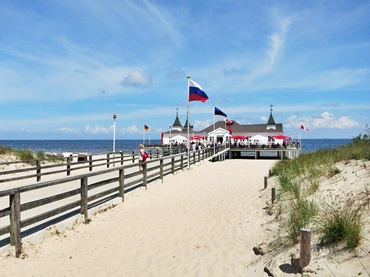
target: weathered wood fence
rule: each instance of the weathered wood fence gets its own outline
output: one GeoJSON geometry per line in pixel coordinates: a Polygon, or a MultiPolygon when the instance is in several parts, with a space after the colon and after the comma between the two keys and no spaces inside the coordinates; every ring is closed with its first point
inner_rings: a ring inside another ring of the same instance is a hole
{"type": "MultiPolygon", "coordinates": [[[[0,184],[32,178],[36,178],[36,181],[41,181],[42,176],[53,175],[59,173],[64,173],[68,176],[70,176],[71,172],[86,169],[90,171],[97,168],[106,166],[108,168],[111,166],[122,165],[126,162],[132,161],[132,163],[138,160],[138,152],[133,150],[131,154],[124,154],[123,152],[107,153],[105,158],[104,155],[79,155],[56,159],[57,162],[53,162],[54,160],[47,159],[43,160],[13,161],[0,163],[3,166],[14,164],[29,164],[34,166],[30,166],[13,170],[6,170],[0,171],[0,184]],[[53,164],[49,164],[51,160],[53,164]]],[[[167,148],[162,148],[148,149],[148,153],[151,158],[157,158],[161,156],[166,156],[180,153],[184,153],[186,149],[182,147],[172,147],[171,149],[167,148]]]]}
{"type": "MultiPolygon", "coordinates": [[[[151,159],[146,162],[142,163],[143,170],[139,171],[135,156],[130,158],[134,162],[123,165],[124,158],[120,157],[120,165],[108,155],[105,161],[106,168],[90,173],[92,165],[88,162],[89,172],[82,174],[62,178],[49,181],[32,183],[28,185],[8,189],[0,191],[0,203],[4,203],[4,198],[9,198],[9,203],[4,209],[0,204],[0,238],[8,235],[9,244],[15,247],[15,256],[19,257],[21,253],[22,235],[31,229],[41,225],[45,228],[50,222],[61,221],[72,214],[83,214],[85,224],[89,222],[89,209],[95,206],[119,196],[124,201],[125,190],[131,189],[142,186],[146,188],[148,183],[159,179],[163,180],[164,175],[174,173],[178,170],[182,170],[187,166],[205,159],[224,160],[227,149],[219,148],[215,150],[205,149],[189,153],[180,153],[168,156],[152,155],[151,159]],[[5,223],[8,216],[10,223],[5,223]],[[110,167],[113,163],[115,166],[110,167]]],[[[63,171],[73,170],[68,168],[63,171]]]]}

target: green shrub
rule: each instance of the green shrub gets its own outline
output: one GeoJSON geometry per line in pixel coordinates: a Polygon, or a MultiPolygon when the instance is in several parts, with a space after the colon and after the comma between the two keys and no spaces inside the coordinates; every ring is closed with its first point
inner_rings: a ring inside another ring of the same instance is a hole
{"type": "Polygon", "coordinates": [[[361,238],[362,226],[361,222],[362,214],[361,210],[358,205],[356,206],[353,204],[356,202],[354,198],[347,199],[347,204],[342,207],[337,203],[333,202],[329,204],[325,203],[322,211],[318,221],[318,230],[320,234],[320,239],[319,237],[320,244],[326,245],[336,245],[340,243],[345,242],[347,247],[350,249],[356,248],[359,244],[361,238]]]}
{"type": "Polygon", "coordinates": [[[300,230],[303,228],[309,227],[309,224],[312,223],[315,216],[318,210],[316,204],[312,201],[310,201],[300,198],[295,201],[290,202],[291,205],[288,211],[288,236],[293,243],[297,243],[300,235],[300,230]]]}

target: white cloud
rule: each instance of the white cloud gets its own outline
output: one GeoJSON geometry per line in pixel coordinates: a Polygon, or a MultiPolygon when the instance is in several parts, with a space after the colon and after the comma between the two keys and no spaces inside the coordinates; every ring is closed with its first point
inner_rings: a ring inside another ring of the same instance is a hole
{"type": "Polygon", "coordinates": [[[328,112],[324,112],[318,116],[308,117],[298,117],[294,114],[286,119],[286,123],[284,123],[284,127],[291,128],[299,128],[301,123],[303,123],[307,129],[321,129],[325,128],[334,129],[350,129],[359,126],[359,123],[347,116],[342,116],[338,118],[335,115],[328,112]]]}
{"type": "Polygon", "coordinates": [[[133,70],[126,76],[122,82],[122,84],[126,87],[147,87],[151,86],[152,82],[152,81],[151,77],[147,77],[145,76],[140,72],[136,70],[133,70]]]}
{"type": "Polygon", "coordinates": [[[63,133],[75,134],[80,133],[80,130],[78,129],[67,127],[61,127],[63,128],[58,128],[57,131],[63,133]]]}
{"type": "Polygon", "coordinates": [[[106,134],[111,132],[110,128],[104,127],[97,125],[94,127],[89,126],[91,125],[87,125],[85,128],[85,133],[100,134],[106,134]]]}
{"type": "Polygon", "coordinates": [[[136,125],[132,125],[126,128],[122,128],[120,132],[123,134],[127,134],[134,135],[142,133],[143,132],[139,130],[136,125]]]}

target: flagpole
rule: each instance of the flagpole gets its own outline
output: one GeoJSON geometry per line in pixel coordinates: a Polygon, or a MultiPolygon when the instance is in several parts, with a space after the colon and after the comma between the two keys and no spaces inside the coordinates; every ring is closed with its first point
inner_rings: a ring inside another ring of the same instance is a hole
{"type": "Polygon", "coordinates": [[[190,75],[187,76],[188,81],[187,96],[187,164],[188,170],[190,167],[190,150],[189,133],[189,114],[190,105],[189,98],[190,82],[190,75]]]}

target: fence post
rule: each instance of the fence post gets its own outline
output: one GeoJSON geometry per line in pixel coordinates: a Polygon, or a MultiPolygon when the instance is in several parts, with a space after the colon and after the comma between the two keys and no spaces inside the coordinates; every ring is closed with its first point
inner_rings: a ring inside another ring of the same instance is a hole
{"type": "Polygon", "coordinates": [[[88,181],[87,177],[83,177],[80,181],[81,181],[81,204],[80,213],[84,215],[84,223],[86,224],[90,221],[88,217],[88,181]]]}
{"type": "Polygon", "coordinates": [[[135,161],[135,153],[133,149],[132,154],[132,163],[136,162],[135,161]]]}
{"type": "Polygon", "coordinates": [[[124,156],[123,155],[123,151],[120,152],[121,158],[121,165],[123,165],[123,160],[124,156]]]}
{"type": "Polygon", "coordinates": [[[157,147],[156,151],[157,149],[157,158],[159,158],[159,149],[157,147]]]}
{"type": "Polygon", "coordinates": [[[193,152],[193,164],[195,164],[196,163],[195,152],[193,152]]]}
{"type": "Polygon", "coordinates": [[[200,152],[202,151],[198,150],[198,162],[200,162],[200,152]]]}
{"type": "Polygon", "coordinates": [[[41,168],[40,161],[38,160],[36,160],[36,166],[37,170],[36,168],[37,178],[37,182],[41,180],[41,168]]]}
{"type": "Polygon", "coordinates": [[[271,203],[273,204],[276,199],[276,193],[275,188],[272,188],[271,193],[272,191],[271,203]]]}
{"type": "Polygon", "coordinates": [[[181,170],[183,170],[184,159],[184,155],[181,155],[181,170]]]}
{"type": "Polygon", "coordinates": [[[123,168],[119,170],[119,197],[123,198],[122,199],[122,202],[124,202],[124,170],[123,168]]]}
{"type": "Polygon", "coordinates": [[[20,193],[16,192],[18,193],[12,194],[11,194],[9,199],[10,201],[10,245],[16,246],[15,247],[15,255],[17,258],[20,257],[21,253],[21,237],[20,216],[20,193]]]}
{"type": "Polygon", "coordinates": [[[109,152],[107,155],[107,167],[108,169],[110,165],[109,164],[110,160],[109,156],[109,152]]]}
{"type": "Polygon", "coordinates": [[[162,181],[163,184],[163,178],[164,180],[163,176],[164,178],[163,173],[163,166],[164,162],[163,164],[163,158],[161,158],[160,161],[160,177],[162,181]]]}
{"type": "Polygon", "coordinates": [[[92,171],[92,155],[89,155],[89,171],[92,171]]]}
{"type": "Polygon", "coordinates": [[[71,175],[70,174],[71,161],[71,157],[73,156],[69,156],[67,159],[67,176],[71,175]]]}
{"type": "Polygon", "coordinates": [[[147,163],[145,162],[142,163],[143,171],[143,183],[145,187],[146,191],[147,189],[147,163]]]}
{"type": "Polygon", "coordinates": [[[311,258],[311,230],[309,229],[301,229],[300,236],[300,249],[299,268],[299,272],[302,273],[303,268],[307,266],[310,262],[311,258]]]}
{"type": "Polygon", "coordinates": [[[172,157],[171,160],[171,171],[173,175],[175,171],[175,157],[172,157]]]}
{"type": "Polygon", "coordinates": [[[150,149],[149,152],[149,158],[152,159],[152,149],[150,149]]]}

